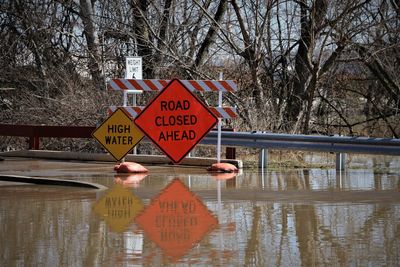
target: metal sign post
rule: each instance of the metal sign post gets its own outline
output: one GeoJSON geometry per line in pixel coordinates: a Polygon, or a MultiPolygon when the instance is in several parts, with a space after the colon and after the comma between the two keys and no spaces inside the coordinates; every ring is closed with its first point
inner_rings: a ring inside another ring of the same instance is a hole
{"type": "MultiPolygon", "coordinates": [[[[128,79],[142,79],[143,77],[142,64],[142,57],[138,57],[130,56],[126,58],[126,65],[125,78],[128,79]]],[[[128,94],[132,94],[133,98],[132,102],[132,106],[136,106],[136,99],[137,101],[136,94],[140,94],[144,91],[140,90],[126,90],[124,91],[123,92],[123,107],[127,107],[128,105],[128,94]]],[[[137,155],[137,147],[135,146],[133,150],[133,154],[137,155]]]]}
{"type": "MultiPolygon", "coordinates": [[[[218,131],[217,148],[217,163],[220,163],[221,159],[221,138],[222,124],[222,120],[219,116],[218,121],[218,131]]],[[[219,94],[218,103],[218,107],[221,108],[222,108],[222,91],[219,91],[218,94],[219,94]]],[[[223,80],[223,72],[221,71],[219,75],[219,80],[223,80]]]]}

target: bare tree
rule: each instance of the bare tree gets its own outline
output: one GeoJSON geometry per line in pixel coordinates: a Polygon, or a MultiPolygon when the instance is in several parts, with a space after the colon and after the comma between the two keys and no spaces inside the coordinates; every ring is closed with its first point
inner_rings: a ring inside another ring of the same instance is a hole
{"type": "MultiPolygon", "coordinates": [[[[71,110],[74,96],[90,95],[94,99],[108,99],[100,90],[107,78],[123,77],[126,55],[136,55],[144,57],[144,78],[216,79],[219,71],[223,71],[226,79],[237,79],[240,91],[225,95],[224,103],[238,107],[239,119],[230,124],[242,130],[265,130],[278,132],[362,134],[399,136],[400,128],[398,124],[400,103],[399,46],[400,12],[398,0],[384,0],[328,1],[324,0],[270,0],[266,1],[222,0],[131,0],[113,1],[99,0],[0,1],[0,67],[0,87],[27,91],[27,97],[13,97],[4,92],[0,92],[3,121],[12,121],[13,116],[29,113],[35,122],[41,122],[45,116],[66,117],[65,121],[86,121],[71,110]],[[64,107],[62,116],[57,114],[57,105],[64,107]],[[35,111],[26,109],[30,104],[35,111]]],[[[87,106],[95,109],[105,109],[113,99],[87,106]]],[[[204,94],[203,99],[210,103],[217,101],[215,96],[204,94]]]]}
{"type": "Polygon", "coordinates": [[[101,66],[101,56],[100,43],[97,28],[95,22],[94,16],[95,16],[94,12],[96,0],[79,0],[80,6],[79,14],[82,20],[83,24],[83,30],[85,37],[87,45],[88,57],[88,68],[90,73],[92,77],[93,82],[96,88],[104,88],[101,66]]]}

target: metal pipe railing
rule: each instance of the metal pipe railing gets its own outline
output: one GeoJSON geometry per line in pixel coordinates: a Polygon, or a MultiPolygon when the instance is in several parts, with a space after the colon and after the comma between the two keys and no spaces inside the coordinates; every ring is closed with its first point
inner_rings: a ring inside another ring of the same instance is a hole
{"type": "Polygon", "coordinates": [[[45,137],[68,138],[92,138],[91,133],[97,128],[93,126],[57,126],[35,125],[22,125],[4,124],[0,124],[0,136],[8,136],[29,137],[29,149],[39,150],[40,141],[40,137],[45,137]]]}

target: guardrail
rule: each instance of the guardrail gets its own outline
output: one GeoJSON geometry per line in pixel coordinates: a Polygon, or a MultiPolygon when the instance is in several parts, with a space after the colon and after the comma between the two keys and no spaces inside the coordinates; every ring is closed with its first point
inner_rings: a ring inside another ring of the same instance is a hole
{"type": "MultiPolygon", "coordinates": [[[[331,136],[305,135],[277,134],[273,133],[253,132],[222,132],[222,145],[240,147],[247,147],[265,149],[292,150],[319,151],[323,152],[346,153],[379,154],[400,156],[400,139],[383,138],[361,137],[331,136]]],[[[202,142],[202,144],[213,145],[217,143],[217,132],[210,132],[202,142]]]]}
{"type": "MultiPolygon", "coordinates": [[[[222,132],[221,139],[221,144],[226,146],[260,148],[259,159],[259,167],[263,168],[268,165],[268,149],[310,151],[331,152],[336,153],[336,171],[345,171],[346,159],[345,153],[378,154],[400,156],[400,139],[382,138],[358,137],[332,136],[302,135],[279,134],[259,132],[222,132]]],[[[217,132],[210,132],[202,142],[202,144],[215,145],[217,142],[217,132]]]]}
{"type": "MultiPolygon", "coordinates": [[[[344,159],[343,153],[378,154],[400,156],[400,139],[383,138],[361,137],[329,136],[280,134],[260,132],[233,132],[232,129],[224,129],[221,135],[222,139],[221,144],[226,147],[226,159],[235,159],[235,147],[244,147],[257,148],[261,149],[260,159],[263,163],[267,158],[266,149],[332,152],[337,154],[337,164],[342,170],[344,159]]],[[[92,138],[91,133],[97,127],[91,126],[52,126],[30,125],[22,125],[0,124],[0,136],[17,136],[29,138],[29,149],[39,150],[40,137],[73,138],[92,138]]],[[[201,144],[208,145],[217,145],[217,131],[211,131],[201,142],[201,144]]]]}

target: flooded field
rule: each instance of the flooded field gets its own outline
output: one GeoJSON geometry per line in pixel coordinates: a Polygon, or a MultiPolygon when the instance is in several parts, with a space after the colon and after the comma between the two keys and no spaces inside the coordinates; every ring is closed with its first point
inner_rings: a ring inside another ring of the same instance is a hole
{"type": "Polygon", "coordinates": [[[204,266],[400,266],[400,158],[368,157],[352,158],[353,166],[342,173],[329,168],[259,170],[255,169],[245,169],[237,175],[212,175],[200,168],[162,166],[148,166],[150,173],[142,175],[115,175],[112,163],[47,161],[41,160],[6,158],[0,165],[0,174],[8,174],[78,180],[97,183],[109,187],[102,191],[90,189],[0,182],[0,266],[204,266]]]}

